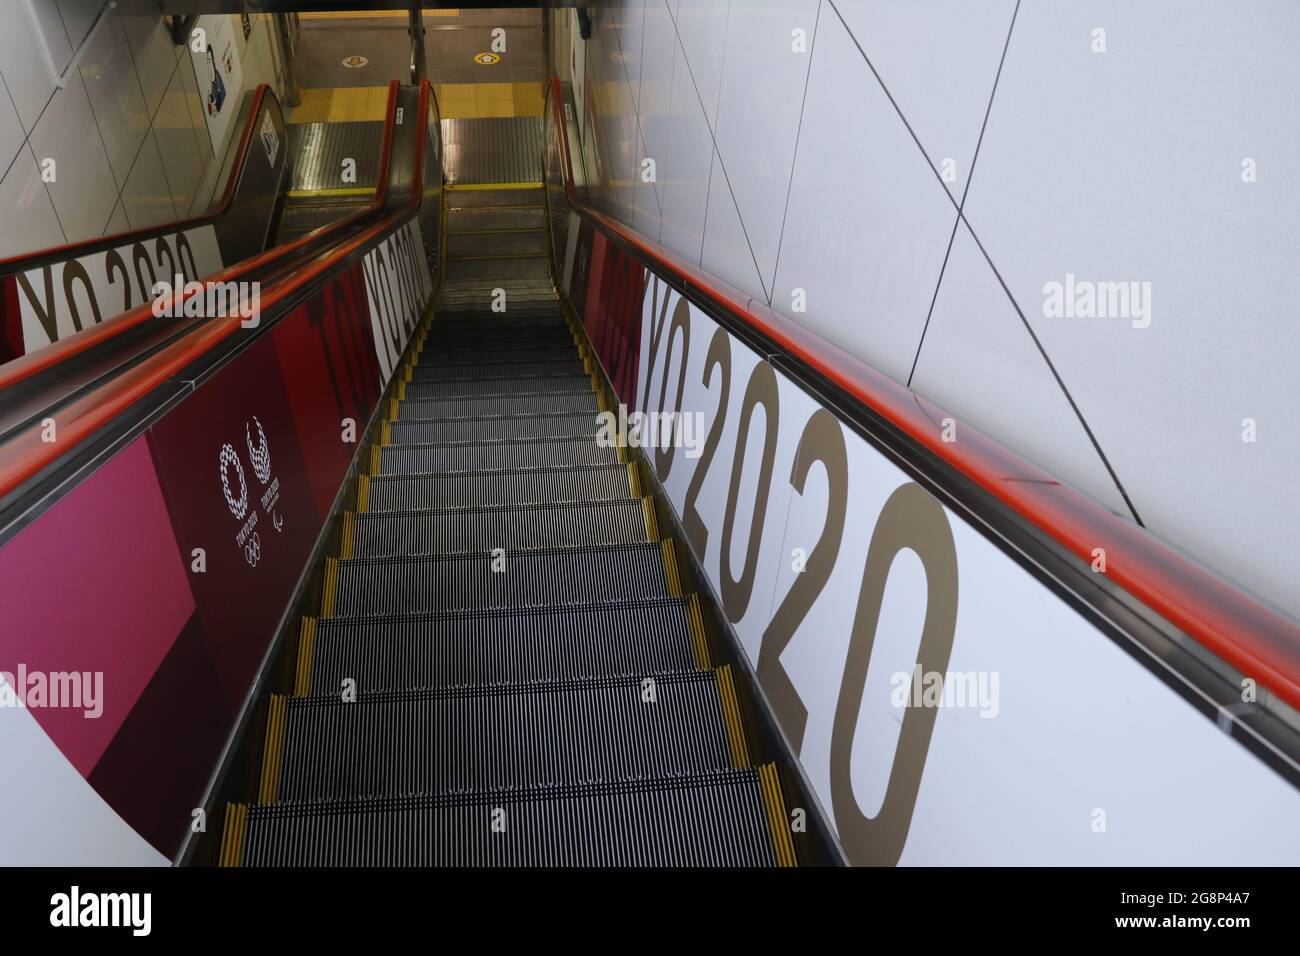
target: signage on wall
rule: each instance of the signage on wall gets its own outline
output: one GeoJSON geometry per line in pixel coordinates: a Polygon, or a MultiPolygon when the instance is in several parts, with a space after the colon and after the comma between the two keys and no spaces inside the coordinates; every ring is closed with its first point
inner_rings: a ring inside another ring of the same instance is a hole
{"type": "Polygon", "coordinates": [[[214,155],[219,155],[231,123],[241,104],[242,74],[231,18],[224,15],[200,15],[196,21],[193,35],[205,38],[201,50],[195,50],[193,45],[189,48],[193,67],[200,92],[204,102],[204,113],[214,155]]]}
{"type": "Polygon", "coordinates": [[[260,132],[260,137],[272,168],[274,168],[275,162],[279,147],[279,136],[270,112],[267,112],[264,116],[260,132]]]}
{"type": "Polygon", "coordinates": [[[363,67],[369,63],[368,58],[358,55],[352,55],[345,58],[341,61],[344,67],[353,69],[363,67]]]}
{"type": "Polygon", "coordinates": [[[241,17],[241,25],[246,42],[249,38],[252,30],[251,18],[249,14],[245,13],[240,15],[241,17]]]}
{"type": "Polygon", "coordinates": [[[498,54],[491,52],[483,52],[474,56],[474,60],[477,64],[487,66],[494,65],[499,62],[501,58],[498,54]]]}

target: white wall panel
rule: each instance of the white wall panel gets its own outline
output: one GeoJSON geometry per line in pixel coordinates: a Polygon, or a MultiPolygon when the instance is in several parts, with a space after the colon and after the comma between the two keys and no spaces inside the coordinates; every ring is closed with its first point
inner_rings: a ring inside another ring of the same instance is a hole
{"type": "Polygon", "coordinates": [[[662,225],[659,238],[665,247],[693,263],[699,264],[707,200],[712,152],[711,134],[695,90],[682,48],[679,42],[673,70],[671,93],[665,122],[666,132],[658,156],[659,176],[662,189],[662,225]]]}
{"type": "MultiPolygon", "coordinates": [[[[1131,513],[1062,391],[965,225],[957,232],[912,381],[913,390],[949,410],[960,410],[960,418],[1022,453],[1054,475],[1067,476],[1070,483],[1122,515],[1131,513]]],[[[1028,315],[1035,328],[1043,323],[1041,316],[1028,315]]]]}
{"type": "Polygon", "coordinates": [[[0,229],[0,257],[16,256],[33,249],[47,248],[64,244],[65,239],[35,159],[25,145],[14,159],[0,183],[0,208],[5,210],[7,222],[18,222],[22,224],[21,230],[9,228],[0,229]]]}
{"type": "Polygon", "coordinates": [[[701,261],[702,267],[740,289],[753,292],[756,296],[762,295],[762,283],[746,229],[737,208],[737,200],[720,162],[719,155],[715,151],[708,188],[707,208],[701,261]]]}
{"type": "MultiPolygon", "coordinates": [[[[814,55],[814,27],[818,17],[819,0],[733,0],[730,10],[715,134],[718,154],[727,172],[735,202],[744,223],[761,280],[759,288],[766,299],[772,285],[785,207],[810,60],[814,55]],[[805,31],[805,52],[795,52],[794,30],[805,31]]],[[[709,240],[706,236],[705,253],[706,268],[710,257],[709,240]]]]}
{"type": "Polygon", "coordinates": [[[970,174],[971,164],[1016,3],[1012,0],[928,0],[924,4],[900,0],[835,0],[837,8],[936,167],[941,170],[944,158],[954,159],[954,181],[945,185],[959,200],[970,174]]]}
{"type": "Polygon", "coordinates": [[[126,33],[119,18],[110,13],[91,41],[79,65],[79,72],[86,89],[114,176],[119,187],[125,184],[144,136],[150,125],[150,116],[141,91],[126,33]]]}
{"type": "Polygon", "coordinates": [[[1126,318],[1041,318],[1041,337],[1150,528],[1299,616],[1293,569],[1300,560],[1300,505],[1290,486],[1300,466],[1300,434],[1295,430],[1295,306],[1300,294],[1294,251],[1300,247],[1300,184],[1288,170],[1300,149],[1300,126],[1291,121],[1300,87],[1300,6],[1282,2],[1235,5],[1171,2],[1097,2],[1082,6],[1026,2],[1021,9],[966,208],[970,222],[1025,312],[1042,316],[1044,284],[1073,276],[1092,282],[1150,282],[1150,326],[1136,329],[1126,318]],[[1259,424],[1256,444],[1241,441],[1245,417],[1259,424]],[[1258,182],[1242,182],[1242,161],[1257,163],[1258,182]],[[1092,52],[1095,28],[1106,30],[1106,53],[1092,52]]]}
{"type": "Polygon", "coordinates": [[[151,130],[146,136],[127,183],[122,193],[121,200],[133,230],[163,224],[177,218],[176,210],[172,202],[166,174],[154,135],[151,130]]]}
{"type": "Polygon", "coordinates": [[[0,72],[26,132],[30,133],[55,90],[31,20],[22,4],[12,3],[6,5],[0,23],[0,72]]]}
{"type": "Polygon", "coordinates": [[[773,307],[898,380],[906,382],[936,286],[956,213],[954,206],[836,17],[824,13],[817,42],[776,279],[773,307]],[[792,313],[792,297],[795,289],[806,291],[807,313],[792,313]]]}
{"type": "Polygon", "coordinates": [[[38,160],[55,159],[56,179],[47,185],[68,241],[73,242],[100,236],[108,222],[117,198],[117,187],[85,88],[79,77],[74,75],[65,87],[57,92],[43,113],[29,139],[31,147],[38,160]]]}

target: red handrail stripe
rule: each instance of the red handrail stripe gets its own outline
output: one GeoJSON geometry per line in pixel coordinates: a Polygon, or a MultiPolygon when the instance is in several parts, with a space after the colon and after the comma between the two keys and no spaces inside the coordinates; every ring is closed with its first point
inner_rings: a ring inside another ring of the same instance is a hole
{"type": "Polygon", "coordinates": [[[550,92],[564,167],[566,199],[577,214],[630,247],[668,276],[673,276],[822,375],[1090,565],[1095,547],[1106,549],[1107,577],[1249,678],[1268,688],[1294,708],[1300,708],[1300,624],[1185,556],[1143,528],[1111,512],[968,424],[960,424],[961,442],[943,443],[938,422],[954,416],[845,352],[661,247],[651,245],[633,230],[591,206],[577,194],[563,109],[563,89],[558,77],[551,76],[550,92]]]}

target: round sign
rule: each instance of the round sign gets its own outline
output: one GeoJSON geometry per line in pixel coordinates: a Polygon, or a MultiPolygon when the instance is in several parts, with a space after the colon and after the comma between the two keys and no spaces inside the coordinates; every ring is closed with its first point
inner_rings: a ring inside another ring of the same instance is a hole
{"type": "Polygon", "coordinates": [[[478,54],[474,57],[474,61],[480,65],[493,65],[499,62],[501,58],[498,54],[491,52],[484,52],[478,54]]]}
{"type": "Polygon", "coordinates": [[[352,55],[342,60],[342,65],[348,68],[358,68],[367,65],[369,61],[366,57],[358,55],[352,55]]]}

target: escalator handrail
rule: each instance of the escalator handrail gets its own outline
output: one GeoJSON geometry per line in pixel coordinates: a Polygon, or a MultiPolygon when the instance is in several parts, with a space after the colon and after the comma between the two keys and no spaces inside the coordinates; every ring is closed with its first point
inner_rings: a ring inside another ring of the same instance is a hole
{"type": "MultiPolygon", "coordinates": [[[[201,359],[241,329],[240,317],[208,319],[197,330],[60,408],[57,443],[43,441],[39,424],[14,435],[0,450],[0,501],[64,456],[175,375],[201,359]]],[[[335,243],[329,251],[312,258],[281,280],[260,300],[264,312],[320,279],[334,266],[409,218],[421,201],[425,136],[417,136],[411,195],[407,202],[371,224],[358,221],[367,211],[318,232],[336,234],[347,221],[358,227],[350,236],[335,243]]],[[[381,171],[390,168],[397,83],[390,83],[389,109],[383,148],[381,171]]],[[[421,83],[419,107],[422,115],[428,110],[428,81],[421,83]]],[[[376,194],[387,198],[387,175],[385,171],[376,194]]]]}
{"type": "MultiPolygon", "coordinates": [[[[151,303],[146,303],[119,314],[0,366],[0,391],[21,382],[88,351],[154,318],[151,303]]],[[[382,207],[386,199],[387,179],[381,176],[372,202],[345,218],[232,265],[214,275],[199,278],[200,282],[223,282],[238,281],[254,270],[273,260],[285,261],[309,245],[319,245],[382,207]]],[[[387,170],[390,158],[394,108],[398,83],[392,80],[389,85],[384,136],[382,141],[379,170],[387,170]]],[[[262,99],[259,95],[245,130],[250,130],[259,112],[262,99]]],[[[269,88],[264,84],[258,87],[259,93],[269,93],[269,88]]],[[[236,179],[232,178],[228,191],[232,195],[236,179]]],[[[219,214],[191,222],[205,222],[219,214]]],[[[241,150],[246,156],[247,146],[241,143],[241,150]]]]}
{"type": "Polygon", "coordinates": [[[659,273],[743,325],[878,416],[919,447],[952,468],[1042,532],[1088,568],[1095,559],[1094,549],[1105,549],[1107,578],[1246,676],[1271,691],[1292,707],[1300,709],[1300,624],[1253,595],[1181,553],[1149,531],[1112,512],[932,402],[926,400],[869,365],[777,313],[765,303],[730,286],[591,205],[576,188],[560,79],[552,74],[546,93],[556,125],[566,200],[573,211],[659,273]],[[958,422],[960,442],[944,442],[941,437],[945,418],[958,422]]]}

